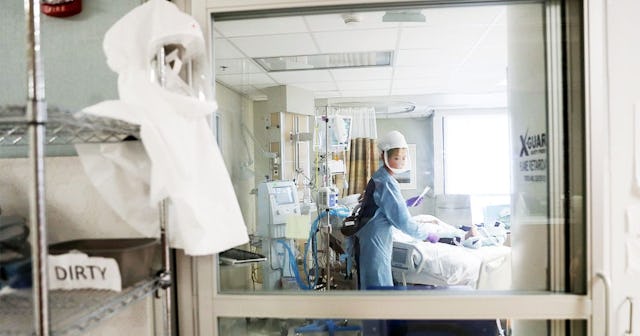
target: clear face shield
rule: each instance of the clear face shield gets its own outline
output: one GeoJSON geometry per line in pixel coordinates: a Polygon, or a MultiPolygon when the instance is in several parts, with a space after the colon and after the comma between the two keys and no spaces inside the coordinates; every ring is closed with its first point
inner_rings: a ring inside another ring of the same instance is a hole
{"type": "Polygon", "coordinates": [[[399,168],[393,168],[389,163],[389,155],[388,153],[395,149],[391,149],[383,152],[383,157],[385,166],[389,169],[395,174],[401,174],[410,170],[411,164],[411,159],[409,153],[408,148],[402,148],[404,151],[405,158],[404,162],[404,166],[403,166],[399,168]]]}
{"type": "Polygon", "coordinates": [[[165,63],[164,80],[165,78],[164,88],[169,91],[179,94],[195,98],[202,101],[208,101],[213,100],[213,90],[210,79],[209,72],[209,66],[201,55],[194,55],[184,48],[184,46],[179,44],[172,44],[165,47],[165,63]]]}

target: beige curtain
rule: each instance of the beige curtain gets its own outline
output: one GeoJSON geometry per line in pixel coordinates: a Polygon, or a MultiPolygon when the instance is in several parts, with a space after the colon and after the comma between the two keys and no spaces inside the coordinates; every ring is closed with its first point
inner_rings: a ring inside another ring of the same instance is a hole
{"type": "Polygon", "coordinates": [[[348,195],[363,193],[370,178],[377,169],[379,164],[378,160],[379,156],[377,153],[377,143],[376,139],[358,137],[360,138],[351,138],[350,147],[347,158],[348,195]]]}

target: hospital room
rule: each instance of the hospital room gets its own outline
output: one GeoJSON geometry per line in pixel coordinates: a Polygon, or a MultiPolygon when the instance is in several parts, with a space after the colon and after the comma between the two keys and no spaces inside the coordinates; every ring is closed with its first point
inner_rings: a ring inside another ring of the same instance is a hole
{"type": "MultiPolygon", "coordinates": [[[[26,25],[35,16],[17,3],[0,16],[7,43],[21,48],[0,50],[0,56],[11,64],[2,80],[0,151],[1,223],[0,330],[19,333],[35,318],[35,327],[113,335],[121,318],[139,317],[132,327],[136,334],[195,334],[213,310],[213,335],[492,335],[537,335],[549,328],[544,320],[485,318],[380,319],[370,312],[359,318],[338,309],[331,318],[300,317],[292,307],[286,313],[243,315],[232,298],[277,304],[279,299],[361,297],[476,297],[524,291],[548,291],[575,284],[585,265],[577,261],[563,284],[549,283],[556,260],[567,260],[568,247],[559,243],[565,233],[562,187],[555,179],[566,166],[559,112],[549,106],[554,90],[545,74],[549,66],[544,6],[540,3],[461,5],[398,4],[358,5],[212,13],[204,26],[177,9],[181,1],[100,0],[62,16],[46,5],[40,8],[42,26],[26,25]],[[23,321],[9,323],[14,313],[7,308],[34,289],[34,297],[57,299],[71,292],[93,297],[91,290],[114,294],[109,303],[74,326],[68,316],[46,322],[47,301],[30,299],[23,321]],[[114,277],[101,282],[70,282],[93,275],[94,266],[74,266],[80,253],[84,258],[115,256],[114,277]],[[25,34],[32,51],[25,60],[20,57],[25,34]],[[39,117],[50,120],[45,133],[38,133],[39,117]],[[45,264],[49,272],[32,272],[45,264]],[[22,123],[22,114],[36,121],[22,123]]],[[[566,201],[579,209],[582,199],[577,196],[566,201]]]]}
{"type": "MultiPolygon", "coordinates": [[[[240,129],[220,148],[234,151],[236,165],[232,169],[237,194],[253,195],[243,209],[251,231],[249,245],[220,253],[220,292],[242,294],[278,291],[307,293],[358,290],[435,290],[489,292],[539,288],[544,285],[546,227],[534,224],[547,219],[547,173],[546,112],[534,103],[545,82],[529,76],[532,64],[541,64],[543,38],[536,5],[406,9],[358,10],[300,15],[247,13],[213,15],[213,45],[218,97],[242,92],[242,98],[231,108],[243,111],[239,118],[223,108],[218,113],[220,138],[226,139],[225,128],[240,129]],[[400,132],[407,155],[405,171],[393,175],[411,219],[430,232],[429,238],[416,239],[396,225],[391,229],[392,245],[389,255],[357,256],[359,234],[345,233],[345,225],[352,224],[370,179],[385,162],[381,152],[393,132],[400,132]],[[364,286],[358,257],[391,263],[391,281],[364,286]]],[[[228,327],[254,322],[257,329],[264,321],[228,320],[228,327]]],[[[486,334],[508,329],[506,320],[486,334]]]]}
{"type": "MultiPolygon", "coordinates": [[[[221,273],[252,271],[250,290],[288,289],[345,290],[358,288],[352,252],[347,251],[351,239],[340,231],[366,189],[368,181],[383,163],[380,153],[386,137],[393,131],[400,132],[407,155],[405,171],[392,175],[413,219],[431,226],[434,242],[413,239],[399,230],[393,232],[394,244],[392,259],[394,283],[406,286],[466,286],[476,289],[511,289],[511,272],[512,153],[521,149],[511,133],[515,119],[508,113],[506,6],[486,6],[478,8],[439,8],[424,10],[373,11],[242,19],[213,18],[215,64],[218,96],[230,90],[251,98],[240,107],[251,111],[230,122],[224,120],[229,111],[219,110],[221,139],[228,124],[239,123],[242,132],[234,132],[234,154],[239,161],[231,174],[248,185],[245,193],[255,195],[255,228],[248,250],[267,258],[246,269],[221,268],[221,273]],[[468,23],[451,29],[450,36],[433,37],[433,32],[463,18],[468,23]],[[465,233],[473,227],[477,234],[473,239],[465,239],[465,233]],[[290,251],[297,260],[291,267],[290,251]]],[[[531,177],[544,184],[543,167],[532,167],[531,177]]],[[[231,276],[227,290],[240,289],[237,275],[231,276]]],[[[221,265],[232,265],[242,261],[226,260],[223,252],[221,265]]],[[[539,143],[537,156],[544,154],[544,145],[539,143]]]]}

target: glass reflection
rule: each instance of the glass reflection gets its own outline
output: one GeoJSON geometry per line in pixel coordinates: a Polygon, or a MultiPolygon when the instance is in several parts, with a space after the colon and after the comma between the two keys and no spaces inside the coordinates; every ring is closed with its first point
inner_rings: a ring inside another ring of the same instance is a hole
{"type": "MultiPolygon", "coordinates": [[[[402,232],[393,232],[388,264],[393,281],[375,289],[432,289],[461,288],[478,291],[511,290],[565,291],[564,274],[548,273],[553,264],[565,261],[567,250],[552,242],[567,240],[563,204],[562,147],[551,139],[563,137],[548,130],[549,119],[563,111],[548,110],[546,101],[545,34],[543,5],[535,4],[426,8],[412,8],[428,19],[424,22],[383,20],[389,10],[362,11],[355,22],[346,23],[343,13],[308,14],[245,19],[214,17],[216,90],[221,114],[219,129],[230,138],[221,145],[223,153],[233,153],[232,177],[251,236],[251,243],[239,249],[256,254],[241,260],[222,253],[219,266],[221,292],[306,291],[360,290],[358,248],[344,229],[346,218],[353,214],[372,174],[384,163],[378,145],[382,136],[395,129],[405,136],[408,171],[394,176],[400,193],[394,194],[406,204],[413,220],[431,231],[430,239],[418,239],[402,232]],[[347,53],[360,49],[393,50],[395,60],[389,67],[330,67],[330,60],[320,68],[304,69],[305,55],[347,53]],[[282,63],[278,71],[262,68],[255,58],[268,57],[276,63],[280,55],[282,63]]],[[[584,263],[584,256],[572,257],[574,268],[584,263]]],[[[571,244],[582,242],[579,229],[571,244]]]]}

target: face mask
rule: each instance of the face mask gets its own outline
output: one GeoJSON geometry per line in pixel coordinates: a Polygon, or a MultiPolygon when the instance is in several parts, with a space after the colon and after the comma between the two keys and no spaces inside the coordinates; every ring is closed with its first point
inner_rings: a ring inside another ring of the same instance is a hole
{"type": "Polygon", "coordinates": [[[384,153],[384,160],[385,166],[389,169],[395,174],[400,174],[405,172],[409,170],[409,168],[411,165],[411,161],[409,156],[407,154],[407,157],[405,161],[405,164],[403,168],[391,168],[388,162],[388,155],[386,150],[384,153]]]}

